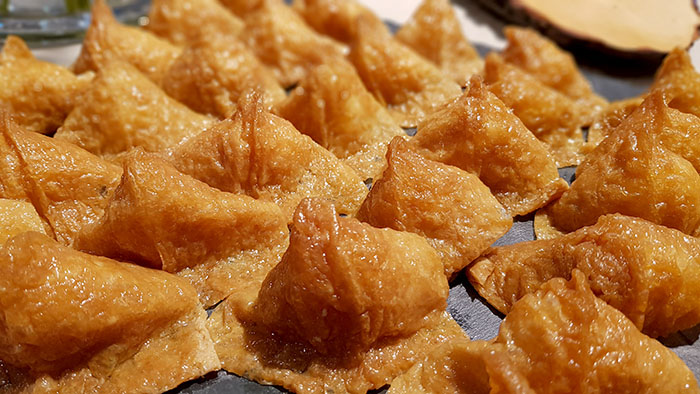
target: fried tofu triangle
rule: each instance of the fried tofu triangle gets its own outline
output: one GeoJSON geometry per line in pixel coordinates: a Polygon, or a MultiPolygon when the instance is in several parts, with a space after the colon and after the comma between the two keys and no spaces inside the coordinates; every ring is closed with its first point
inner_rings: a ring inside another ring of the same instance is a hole
{"type": "Polygon", "coordinates": [[[80,92],[88,85],[91,75],[77,77],[67,69],[53,64],[37,60],[21,38],[14,36],[9,36],[6,40],[0,55],[0,101],[15,114],[15,121],[21,126],[27,130],[44,134],[51,134],[60,126],[74,105],[80,92]]]}
{"type": "Polygon", "coordinates": [[[516,303],[503,321],[494,343],[462,341],[436,349],[428,358],[392,384],[389,394],[446,392],[465,393],[670,393],[700,393],[695,376],[677,355],[657,341],[644,335],[624,315],[596,297],[589,288],[584,275],[575,269],[569,282],[559,278],[549,281],[536,292],[526,296],[516,303]],[[455,365],[451,373],[445,374],[437,357],[447,354],[451,359],[466,362],[467,366],[455,365]],[[439,391],[431,391],[431,387],[440,387],[439,391]]]}
{"type": "Polygon", "coordinates": [[[82,44],[81,53],[72,67],[77,74],[87,71],[98,71],[103,67],[115,60],[120,60],[130,63],[156,83],[160,84],[163,76],[170,65],[182,51],[177,47],[145,30],[120,24],[114,17],[111,11],[103,0],[95,0],[92,6],[91,23],[82,44]]]}
{"type": "Polygon", "coordinates": [[[668,111],[662,93],[656,92],[651,95],[587,156],[585,161],[577,168],[576,177],[570,188],[562,197],[540,212],[535,219],[535,228],[538,238],[548,238],[557,231],[569,232],[595,223],[600,215],[616,213],[643,218],[655,223],[678,229],[689,235],[700,235],[700,176],[693,164],[698,165],[698,138],[692,136],[700,134],[700,125],[694,115],[668,111]],[[674,128],[675,123],[688,124],[688,116],[696,119],[694,128],[674,128]]]}
{"type": "Polygon", "coordinates": [[[554,277],[569,278],[573,269],[580,269],[586,276],[594,293],[609,304],[624,313],[642,332],[653,337],[663,336],[694,326],[700,322],[700,241],[681,232],[640,219],[619,215],[607,215],[601,217],[596,224],[558,238],[528,242],[496,248],[487,253],[469,268],[469,279],[482,296],[501,312],[508,313],[514,303],[526,294],[534,292],[541,284],[554,277]]]}
{"type": "Polygon", "coordinates": [[[580,72],[572,55],[564,51],[553,42],[532,29],[515,27],[511,26],[503,29],[508,42],[507,47],[503,50],[502,55],[506,62],[510,63],[524,70],[545,84],[578,102],[587,121],[584,125],[588,125],[597,113],[601,111],[607,105],[607,101],[593,92],[590,84],[580,72]]]}
{"type": "Polygon", "coordinates": [[[448,0],[424,0],[411,17],[399,30],[395,36],[397,40],[410,47],[419,54],[437,65],[456,82],[463,86],[467,83],[471,76],[481,71],[483,67],[483,62],[476,50],[462,33],[461,25],[456,16],[455,11],[448,0]]]}
{"type": "Polygon", "coordinates": [[[512,227],[512,219],[501,205],[477,176],[455,167],[429,160],[408,149],[408,143],[399,137],[391,142],[387,156],[388,166],[380,179],[376,181],[358,213],[358,219],[377,227],[388,227],[396,230],[416,233],[423,236],[438,252],[443,262],[445,274],[449,278],[465,267],[512,227]]]}
{"type": "Polygon", "coordinates": [[[97,220],[102,215],[103,210],[119,181],[121,170],[116,166],[72,144],[20,129],[10,118],[8,114],[0,109],[0,197],[30,202],[38,214],[50,227],[47,232],[66,245],[70,245],[80,228],[97,220]]]}
{"type": "Polygon", "coordinates": [[[461,92],[460,85],[454,82],[436,66],[393,38],[385,27],[380,28],[363,18],[358,18],[358,36],[352,46],[349,56],[368,90],[382,103],[387,105],[394,119],[403,127],[414,127],[444,103],[459,96],[461,92]]]}
{"type": "Polygon", "coordinates": [[[74,392],[113,393],[120,392],[159,393],[219,368],[220,364],[206,326],[206,313],[199,303],[195,290],[184,280],[164,272],[85,254],[61,245],[41,234],[29,232],[11,238],[0,251],[0,306],[4,314],[0,324],[0,366],[8,371],[2,391],[39,393],[74,392]]]}
{"type": "Polygon", "coordinates": [[[383,21],[374,13],[356,0],[293,0],[293,9],[302,16],[309,25],[320,33],[331,37],[339,41],[349,45],[357,38],[357,20],[361,17],[367,22],[381,29],[386,28],[383,21]]]}
{"type": "Polygon", "coordinates": [[[355,215],[368,192],[364,182],[353,169],[343,163],[328,151],[297,130],[287,121],[267,111],[257,95],[241,96],[237,111],[232,118],[222,121],[203,133],[173,148],[167,158],[178,170],[223,191],[246,194],[254,198],[277,203],[290,221],[294,210],[303,197],[319,197],[331,200],[341,214],[355,215]]]}
{"type": "Polygon", "coordinates": [[[133,147],[141,147],[148,151],[159,151],[176,144],[182,140],[200,133],[213,123],[214,119],[194,112],[168,95],[131,65],[120,61],[115,61],[104,67],[83,95],[80,103],[76,105],[55,135],[56,139],[72,143],[95,154],[109,158],[126,151],[133,147]]]}
{"type": "Polygon", "coordinates": [[[700,90],[700,74],[696,70],[687,51],[679,48],[676,48],[667,55],[655,76],[654,82],[650,88],[650,90],[658,89],[663,90],[670,99],[669,106],[684,112],[700,116],[700,97],[698,93],[700,90]]]}
{"type": "Polygon", "coordinates": [[[10,199],[0,198],[0,222],[2,225],[0,228],[0,245],[2,245],[9,239],[18,234],[29,231],[39,232],[44,234],[52,232],[38,214],[33,206],[30,202],[10,199]]]}
{"type": "Polygon", "coordinates": [[[225,369],[263,383],[280,385],[295,392],[306,393],[328,392],[343,393],[363,393],[382,386],[407,369],[437,344],[466,335],[445,311],[448,287],[438,255],[421,236],[389,229],[377,229],[351,218],[340,218],[330,202],[319,199],[304,199],[295,212],[289,248],[278,265],[268,274],[253,305],[236,307],[227,301],[217,307],[207,323],[225,369]],[[395,296],[397,287],[403,289],[400,297],[395,296]]]}
{"type": "Polygon", "coordinates": [[[458,99],[436,112],[419,125],[417,134],[410,141],[410,147],[428,159],[455,166],[474,174],[486,185],[511,216],[524,215],[541,207],[560,196],[568,187],[565,181],[559,177],[555,163],[547,149],[495,95],[487,90],[480,77],[473,77],[466,92],[458,99]]]}
{"type": "Polygon", "coordinates": [[[124,159],[124,174],[101,220],[84,228],[78,236],[74,247],[90,253],[128,261],[174,273],[190,281],[197,290],[202,303],[208,307],[235,292],[237,298],[252,301],[268,271],[278,262],[287,245],[288,235],[286,218],[275,204],[256,200],[248,196],[222,192],[179,172],[166,162],[137,149],[124,159]]]}
{"type": "Polygon", "coordinates": [[[380,174],[386,164],[384,156],[388,142],[395,136],[405,136],[404,132],[393,119],[387,110],[367,91],[352,65],[346,62],[334,62],[316,68],[308,74],[277,109],[277,113],[291,122],[301,132],[309,136],[320,145],[327,149],[340,159],[347,159],[354,156],[348,163],[359,173],[362,179],[375,178],[380,174]]]}
{"type": "Polygon", "coordinates": [[[164,38],[177,45],[183,46],[190,43],[199,41],[202,30],[206,25],[210,38],[219,35],[230,39],[236,37],[244,28],[244,22],[228,10],[217,0],[153,0],[148,15],[149,21],[147,29],[157,35],[164,38]]]}

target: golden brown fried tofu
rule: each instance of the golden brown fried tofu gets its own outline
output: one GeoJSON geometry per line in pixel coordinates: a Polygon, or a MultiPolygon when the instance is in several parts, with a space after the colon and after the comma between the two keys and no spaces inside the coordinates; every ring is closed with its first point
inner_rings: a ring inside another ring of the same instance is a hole
{"type": "Polygon", "coordinates": [[[493,93],[521,119],[523,123],[536,137],[547,145],[556,161],[557,167],[562,167],[581,164],[582,156],[583,138],[581,126],[586,121],[582,116],[578,103],[541,82],[515,66],[505,63],[497,53],[491,53],[486,57],[484,73],[484,80],[489,90],[493,93]]]}
{"type": "MultiPolygon", "coordinates": [[[[551,227],[559,231],[568,232],[594,224],[600,216],[610,213],[616,213],[643,218],[652,222],[681,230],[686,234],[697,235],[700,230],[700,176],[692,163],[683,158],[686,156],[697,162],[697,154],[692,159],[693,151],[698,152],[696,138],[687,138],[690,129],[676,129],[667,127],[672,119],[668,117],[662,94],[658,92],[651,95],[587,156],[585,161],[577,168],[576,177],[570,188],[561,198],[539,213],[534,221],[538,237],[550,237],[551,227]]],[[[670,115],[694,116],[676,111],[670,115]]],[[[694,130],[695,136],[700,132],[699,123],[694,130]]]]}
{"type": "Polygon", "coordinates": [[[104,208],[118,183],[121,172],[120,168],[72,144],[20,129],[9,117],[7,113],[0,111],[0,170],[0,197],[31,202],[41,218],[50,225],[49,233],[62,243],[69,245],[82,227],[97,220],[102,214],[104,208]]]}
{"type": "Polygon", "coordinates": [[[628,116],[642,103],[643,98],[639,97],[635,97],[614,102],[605,107],[604,110],[597,114],[589,128],[587,142],[584,148],[587,153],[594,149],[603,139],[613,132],[613,130],[621,124],[627,116],[628,116]]]}
{"type": "Polygon", "coordinates": [[[391,142],[387,155],[388,166],[379,180],[375,181],[369,194],[358,212],[357,218],[376,227],[386,227],[418,234],[424,237],[439,253],[444,266],[445,275],[449,278],[465,267],[511,228],[512,218],[477,176],[452,166],[425,159],[418,154],[409,150],[408,143],[399,137],[391,142]]]}
{"type": "Polygon", "coordinates": [[[670,99],[669,106],[684,112],[700,116],[700,96],[697,95],[700,90],[700,73],[697,72],[692,64],[689,54],[684,49],[676,48],[667,55],[655,76],[654,82],[650,88],[650,91],[656,89],[663,90],[670,99]]]}
{"type": "MultiPolygon", "coordinates": [[[[327,149],[340,159],[345,159],[360,152],[373,150],[375,145],[384,145],[383,153],[389,141],[396,136],[405,136],[404,132],[394,121],[389,113],[366,89],[353,67],[346,62],[336,62],[317,67],[309,73],[291,93],[287,100],[277,107],[276,113],[288,120],[302,133],[308,135],[321,146],[327,149]]],[[[382,173],[355,168],[364,179],[373,178],[382,173]]],[[[383,165],[384,160],[379,158],[383,165]]]]}
{"type": "Polygon", "coordinates": [[[270,70],[264,66],[260,62],[246,46],[235,38],[211,35],[187,46],[165,75],[162,85],[165,92],[172,97],[185,104],[195,111],[209,114],[223,118],[229,117],[236,109],[236,103],[240,95],[249,90],[256,90],[262,93],[267,107],[271,108],[286,99],[287,95],[270,70]]]}
{"type": "MultiPolygon", "coordinates": [[[[242,18],[254,11],[262,7],[263,3],[271,0],[217,0],[233,13],[239,17],[242,18]]],[[[276,1],[280,2],[280,0],[272,0],[276,1]]]]}
{"type": "Polygon", "coordinates": [[[621,313],[594,296],[581,271],[575,270],[569,283],[560,278],[549,281],[536,292],[526,296],[515,304],[502,323],[494,343],[459,341],[436,348],[430,355],[393,383],[389,394],[449,392],[466,393],[637,393],[700,392],[694,375],[678,356],[660,343],[643,334],[621,313]]]}
{"type": "Polygon", "coordinates": [[[498,98],[485,87],[481,78],[473,77],[466,92],[458,99],[436,112],[419,125],[417,134],[410,141],[410,147],[428,159],[455,166],[474,174],[486,185],[511,216],[524,215],[545,205],[559,196],[568,188],[566,182],[559,177],[555,163],[547,149],[498,98]]]}
{"type": "Polygon", "coordinates": [[[33,206],[30,202],[3,198],[0,198],[0,221],[2,225],[0,228],[0,245],[2,245],[9,239],[18,234],[29,231],[37,232],[45,234],[51,232],[51,230],[38,214],[33,206]]]}
{"type": "Polygon", "coordinates": [[[343,163],[332,154],[295,129],[289,122],[268,112],[257,97],[245,95],[239,101],[238,110],[231,119],[224,120],[205,132],[173,148],[168,159],[180,171],[223,191],[248,195],[261,200],[274,202],[279,205],[287,218],[291,219],[294,210],[303,197],[320,197],[332,200],[340,213],[354,215],[368,192],[362,180],[353,169],[343,163]]]}
{"type": "Polygon", "coordinates": [[[11,238],[0,251],[0,304],[4,317],[0,323],[0,360],[9,373],[9,382],[3,382],[3,388],[13,392],[126,392],[159,393],[219,368],[220,364],[205,324],[206,313],[199,303],[196,292],[186,281],[161,271],[153,270],[82,253],[61,245],[42,234],[27,232],[11,238]]]}
{"type": "Polygon", "coordinates": [[[368,90],[382,103],[388,106],[390,113],[402,127],[414,127],[443,104],[461,94],[460,85],[453,81],[433,64],[393,38],[386,28],[379,28],[361,17],[358,21],[358,36],[351,48],[349,56],[368,90]]]}
{"type": "Polygon", "coordinates": [[[293,9],[302,16],[309,25],[318,32],[331,37],[339,41],[349,45],[357,38],[357,21],[361,16],[368,23],[372,24],[377,28],[381,29],[386,28],[383,21],[374,13],[356,0],[295,0],[293,3],[293,9]]]}
{"type": "Polygon", "coordinates": [[[300,204],[294,216],[289,248],[278,265],[269,273],[253,306],[236,308],[226,301],[217,307],[208,322],[216,348],[226,370],[268,384],[276,384],[299,393],[334,392],[364,393],[368,390],[382,386],[407,369],[436,345],[466,335],[444,310],[448,289],[441,262],[436,252],[418,235],[387,229],[377,229],[351,218],[340,218],[331,204],[320,199],[305,199],[300,204]],[[398,287],[404,289],[400,297],[395,296],[398,287]]]}
{"type": "Polygon", "coordinates": [[[181,49],[165,40],[160,38],[145,30],[120,24],[114,17],[111,11],[103,0],[96,0],[92,6],[91,23],[83,40],[81,52],[73,67],[75,73],[81,73],[87,71],[97,71],[117,60],[125,61],[131,64],[157,84],[161,82],[163,76],[174,60],[179,56],[181,49]]]}
{"type": "Polygon", "coordinates": [[[98,155],[110,157],[126,151],[133,147],[141,147],[148,151],[158,151],[198,134],[214,123],[214,119],[194,112],[182,104],[170,97],[135,68],[127,63],[116,61],[106,66],[98,73],[93,82],[84,93],[80,102],[75,107],[55,135],[56,139],[72,143],[98,155]]]}
{"type": "Polygon", "coordinates": [[[288,87],[296,83],[304,77],[313,67],[331,60],[344,57],[346,49],[343,45],[327,37],[321,36],[313,30],[288,6],[277,0],[263,0],[262,6],[244,17],[246,25],[240,36],[241,40],[251,49],[264,65],[269,67],[283,87],[288,87]]]}
{"type": "Polygon", "coordinates": [[[510,26],[503,29],[509,45],[503,50],[502,55],[506,62],[513,64],[529,73],[543,83],[568,96],[579,103],[582,113],[587,119],[586,126],[592,121],[595,115],[607,106],[607,101],[593,92],[590,84],[580,72],[572,55],[558,47],[555,43],[529,28],[522,28],[510,26]]]}
{"type": "Polygon", "coordinates": [[[397,40],[408,46],[422,56],[439,66],[441,70],[459,84],[463,86],[467,83],[472,75],[481,72],[484,63],[475,49],[464,35],[460,24],[453,8],[448,0],[424,0],[408,21],[404,23],[395,36],[397,40]]]}
{"type": "Polygon", "coordinates": [[[198,292],[204,306],[211,306],[234,292],[237,298],[253,300],[267,272],[278,263],[287,245],[288,235],[286,218],[275,204],[256,200],[248,196],[222,192],[179,172],[164,160],[136,149],[124,159],[124,174],[101,219],[81,231],[74,244],[76,248],[90,253],[132,262],[174,273],[189,280],[198,292]]]}
{"type": "Polygon", "coordinates": [[[157,35],[164,38],[177,45],[183,46],[190,43],[199,41],[206,26],[209,39],[216,35],[220,35],[229,39],[236,37],[244,28],[244,22],[228,10],[217,0],[152,0],[148,16],[149,20],[147,29],[157,35]]]}
{"type": "Polygon", "coordinates": [[[62,123],[78,99],[79,95],[89,83],[91,78],[90,74],[77,77],[67,69],[57,65],[37,60],[21,38],[14,36],[8,36],[0,54],[0,101],[7,109],[14,113],[15,121],[22,127],[27,130],[44,134],[52,134],[62,123]]]}
{"type": "Polygon", "coordinates": [[[496,248],[490,251],[469,268],[469,279],[482,296],[501,312],[508,313],[514,303],[523,296],[533,292],[543,283],[554,277],[569,278],[573,269],[579,269],[585,274],[593,291],[597,296],[625,314],[642,332],[653,337],[663,336],[694,326],[700,322],[700,241],[681,232],[640,219],[619,215],[607,215],[601,217],[596,224],[558,238],[528,242],[496,248]]]}

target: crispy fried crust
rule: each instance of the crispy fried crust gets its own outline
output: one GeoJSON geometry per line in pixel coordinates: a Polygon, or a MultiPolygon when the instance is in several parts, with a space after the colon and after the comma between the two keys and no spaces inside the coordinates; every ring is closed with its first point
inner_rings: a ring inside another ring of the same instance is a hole
{"type": "Polygon", "coordinates": [[[0,228],[0,245],[4,245],[6,241],[14,236],[24,232],[31,231],[45,234],[52,233],[51,229],[47,225],[41,218],[36,211],[34,207],[30,202],[10,199],[0,198],[0,222],[3,224],[0,228]]]}
{"type": "Polygon", "coordinates": [[[474,77],[471,81],[467,91],[459,98],[435,113],[420,125],[416,135],[410,142],[411,147],[428,159],[452,165],[477,175],[512,216],[527,214],[555,199],[568,188],[566,182],[559,177],[554,161],[547,149],[497,97],[488,91],[479,77],[474,77]]]}
{"type": "Polygon", "coordinates": [[[655,89],[662,90],[670,100],[669,107],[677,109],[683,112],[690,113],[700,117],[700,97],[697,92],[700,91],[700,75],[692,64],[690,56],[686,50],[676,48],[667,55],[655,76],[654,82],[650,88],[650,91],[655,89]]]}
{"type": "Polygon", "coordinates": [[[293,9],[302,16],[309,25],[318,32],[331,37],[339,41],[350,45],[357,37],[357,21],[360,17],[377,28],[385,28],[384,23],[377,15],[356,0],[294,0],[293,5],[293,9]]]}
{"type": "Polygon", "coordinates": [[[587,142],[584,148],[584,152],[588,153],[594,149],[602,140],[612,133],[614,129],[618,127],[624,120],[628,116],[642,103],[643,97],[634,97],[610,103],[604,110],[597,114],[589,128],[588,133],[587,142]]]}
{"type": "Polygon", "coordinates": [[[157,35],[177,45],[183,46],[189,43],[198,42],[201,38],[202,31],[206,31],[207,37],[211,39],[218,35],[231,39],[237,36],[244,29],[244,22],[229,11],[218,0],[152,0],[148,16],[149,20],[147,29],[157,35]],[[210,30],[203,30],[205,27],[210,30]]]}
{"type": "Polygon", "coordinates": [[[512,219],[486,186],[474,175],[458,168],[429,160],[408,149],[408,143],[399,137],[392,141],[387,154],[388,167],[380,179],[373,184],[371,191],[358,212],[358,219],[377,227],[386,227],[416,233],[424,237],[439,253],[443,263],[445,274],[449,278],[461,270],[509,230],[512,224],[512,219]]]}

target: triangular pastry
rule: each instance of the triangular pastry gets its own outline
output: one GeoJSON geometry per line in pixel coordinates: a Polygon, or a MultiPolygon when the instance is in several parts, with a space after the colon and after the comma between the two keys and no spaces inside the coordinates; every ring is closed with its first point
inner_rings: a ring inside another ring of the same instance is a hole
{"type": "Polygon", "coordinates": [[[229,38],[235,38],[244,28],[244,22],[228,10],[217,0],[152,0],[150,7],[147,29],[157,35],[164,38],[177,45],[183,46],[189,43],[198,41],[202,35],[203,28],[207,28],[207,35],[212,39],[216,34],[229,38]]]}
{"type": "Polygon", "coordinates": [[[384,22],[373,12],[356,0],[293,0],[293,9],[302,16],[309,25],[318,32],[331,37],[334,39],[349,45],[357,38],[357,21],[361,16],[368,23],[372,24],[378,28],[385,28],[384,22]]]}

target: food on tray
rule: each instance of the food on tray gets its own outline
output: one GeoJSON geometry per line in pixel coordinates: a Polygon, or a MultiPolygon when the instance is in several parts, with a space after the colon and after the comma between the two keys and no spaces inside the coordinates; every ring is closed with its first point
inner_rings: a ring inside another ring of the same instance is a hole
{"type": "Polygon", "coordinates": [[[575,270],[569,283],[560,278],[549,281],[533,294],[527,295],[515,304],[500,326],[499,333],[494,342],[462,340],[437,347],[430,355],[392,383],[389,394],[446,392],[467,393],[527,393],[596,392],[637,393],[700,392],[694,375],[676,354],[655,340],[644,335],[624,315],[593,295],[582,272],[575,270]],[[446,358],[444,365],[439,357],[446,358]]]}
{"type": "Polygon", "coordinates": [[[458,167],[468,172],[476,174],[505,208],[511,216],[524,215],[541,207],[560,196],[568,187],[565,181],[559,177],[555,163],[547,149],[493,93],[489,92],[480,77],[473,77],[462,96],[433,114],[419,125],[417,134],[410,141],[409,145],[419,153],[429,159],[458,167]]]}
{"type": "Polygon", "coordinates": [[[4,392],[128,392],[159,393],[221,367],[206,326],[206,315],[193,288],[184,280],[170,274],[79,252],[62,245],[42,234],[27,232],[12,238],[0,250],[0,307],[4,313],[0,325],[0,381],[4,392]]]}
{"type": "Polygon", "coordinates": [[[41,218],[49,224],[51,235],[64,244],[71,244],[80,227],[99,219],[108,200],[119,181],[121,171],[119,167],[96,156],[72,144],[22,129],[12,121],[9,113],[0,111],[0,174],[0,197],[31,202],[41,218]]]}
{"type": "Polygon", "coordinates": [[[4,224],[0,228],[0,244],[4,244],[9,239],[16,235],[29,231],[37,232],[45,234],[51,232],[50,228],[41,218],[33,206],[30,202],[3,198],[0,198],[0,221],[4,224]]]}
{"type": "Polygon", "coordinates": [[[252,300],[269,270],[276,265],[288,243],[287,219],[276,204],[254,199],[245,195],[222,192],[179,172],[165,161],[150,154],[137,150],[128,154],[124,161],[124,173],[100,220],[83,227],[74,244],[77,249],[94,254],[131,262],[177,274],[189,280],[196,289],[204,306],[208,307],[235,292],[235,297],[243,298],[252,291],[252,300]]]}
{"type": "Polygon", "coordinates": [[[539,212],[535,220],[535,227],[538,237],[550,237],[558,231],[569,232],[595,223],[600,216],[610,213],[618,213],[643,218],[655,223],[678,229],[687,234],[700,235],[700,176],[686,156],[697,162],[696,136],[700,130],[700,119],[687,119],[693,116],[668,109],[660,92],[652,94],[586,157],[585,161],[576,169],[576,178],[570,189],[548,207],[539,212]],[[682,126],[694,121],[694,128],[675,128],[677,119],[682,126]]]}
{"type": "Polygon", "coordinates": [[[362,179],[375,178],[380,174],[386,164],[384,156],[388,142],[395,136],[405,136],[404,132],[393,119],[385,107],[378,102],[366,89],[354,68],[346,62],[340,61],[319,66],[310,72],[277,108],[276,113],[287,119],[301,132],[309,136],[320,145],[341,159],[353,158],[346,162],[358,172],[362,179]]]}
{"type": "Polygon", "coordinates": [[[367,193],[367,188],[357,173],[307,136],[303,135],[287,121],[267,111],[257,96],[242,95],[238,109],[231,119],[224,120],[203,133],[173,148],[167,158],[180,171],[223,191],[245,194],[257,199],[274,202],[279,205],[287,218],[291,219],[294,210],[303,197],[321,197],[333,201],[338,211],[344,214],[355,214],[367,193]]]}
{"type": "Polygon", "coordinates": [[[456,83],[434,65],[394,38],[385,27],[378,28],[370,21],[361,18],[357,20],[358,26],[357,38],[351,47],[349,57],[368,90],[383,104],[387,105],[391,114],[402,127],[414,127],[447,101],[459,96],[461,92],[460,85],[456,83]]]}
{"type": "Polygon", "coordinates": [[[328,36],[349,45],[357,38],[357,20],[362,17],[366,23],[371,23],[377,28],[382,29],[386,28],[383,21],[374,13],[356,0],[293,0],[293,9],[302,16],[311,27],[320,33],[328,36]]]}
{"type": "Polygon", "coordinates": [[[593,117],[607,105],[606,100],[594,93],[590,84],[580,72],[572,55],[557,47],[555,43],[540,35],[535,30],[515,27],[506,27],[504,32],[508,42],[507,47],[503,50],[502,55],[506,62],[516,65],[547,85],[577,101],[588,120],[586,125],[592,121],[593,117]]]}
{"type": "Polygon", "coordinates": [[[569,278],[573,269],[578,269],[587,277],[594,294],[625,314],[642,332],[653,337],[663,336],[694,326],[700,322],[700,241],[679,231],[636,218],[619,215],[607,215],[601,217],[596,224],[557,238],[520,243],[492,249],[468,268],[470,281],[481,295],[496,309],[507,314],[517,300],[527,294],[535,292],[540,285],[554,277],[569,278]]]}
{"type": "Polygon", "coordinates": [[[382,386],[407,369],[436,345],[466,335],[445,311],[448,286],[438,254],[419,235],[387,229],[377,229],[351,218],[340,218],[332,204],[320,199],[306,199],[301,202],[294,215],[289,248],[278,265],[269,273],[253,305],[235,307],[225,301],[215,309],[208,323],[217,351],[226,369],[258,381],[276,384],[298,392],[362,392],[382,386]],[[397,298],[397,288],[403,289],[397,298]]]}
{"type": "Polygon", "coordinates": [[[86,74],[77,77],[67,69],[57,65],[37,60],[23,41],[15,36],[8,36],[0,54],[0,103],[5,109],[13,112],[15,121],[22,127],[30,131],[46,134],[51,134],[62,124],[65,118],[78,100],[77,96],[89,84],[92,74],[86,74]]]}
{"type": "Polygon", "coordinates": [[[396,34],[396,39],[408,46],[422,56],[439,66],[441,70],[459,84],[465,85],[471,76],[482,71],[484,63],[475,49],[463,34],[461,25],[449,0],[424,0],[407,22],[403,24],[396,34]]]}
{"type": "Polygon", "coordinates": [[[476,175],[452,166],[425,159],[418,154],[409,150],[408,143],[398,136],[392,141],[387,154],[388,166],[379,180],[375,182],[367,198],[358,212],[358,219],[379,228],[386,227],[415,233],[424,237],[438,252],[443,262],[445,274],[450,278],[460,271],[509,230],[512,224],[512,218],[476,175]]]}
{"type": "Polygon", "coordinates": [[[120,24],[114,17],[111,11],[103,0],[95,0],[92,6],[91,22],[82,44],[81,52],[73,67],[75,73],[82,73],[86,71],[96,71],[118,59],[130,63],[156,83],[160,84],[163,76],[173,61],[179,56],[181,49],[145,30],[120,24]]]}
{"type": "Polygon", "coordinates": [[[229,11],[218,0],[152,0],[148,16],[149,20],[147,29],[157,35],[164,38],[177,45],[183,46],[189,43],[198,42],[204,38],[211,39],[219,35],[230,39],[237,36],[244,29],[244,22],[229,11]]]}
{"type": "Polygon", "coordinates": [[[131,65],[120,61],[115,61],[103,66],[55,135],[56,139],[72,143],[98,155],[112,157],[134,147],[140,147],[148,151],[159,151],[176,144],[184,139],[198,134],[214,123],[214,119],[194,112],[181,103],[170,97],[144,75],[131,65]]]}

